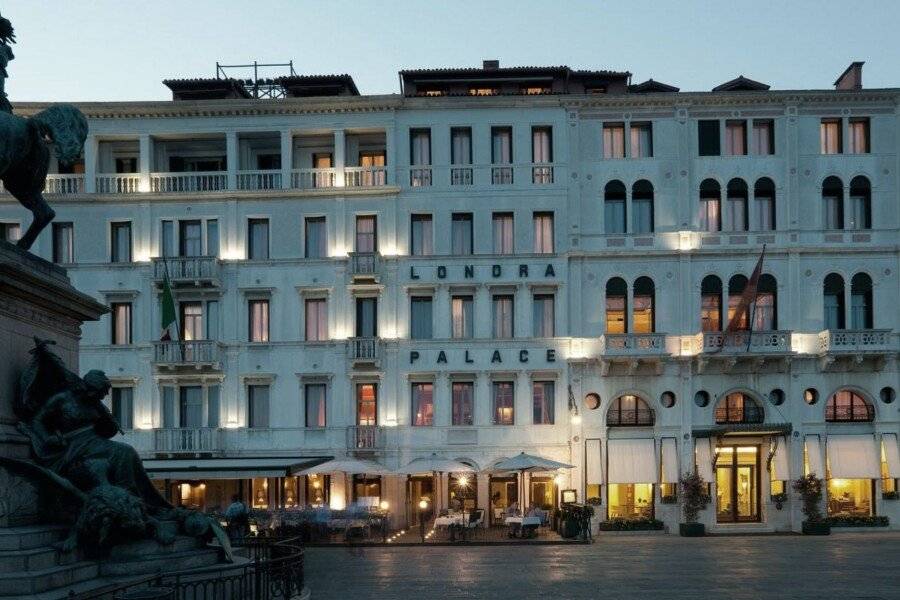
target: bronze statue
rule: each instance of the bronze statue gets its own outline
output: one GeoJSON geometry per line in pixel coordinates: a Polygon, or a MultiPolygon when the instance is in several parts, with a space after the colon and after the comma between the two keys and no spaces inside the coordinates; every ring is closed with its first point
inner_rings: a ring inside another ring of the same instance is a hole
{"type": "Polygon", "coordinates": [[[7,98],[5,91],[5,79],[9,77],[6,68],[9,62],[14,59],[11,44],[15,43],[15,34],[11,22],[0,15],[0,111],[11,112],[11,106],[7,98]]]}
{"type": "Polygon", "coordinates": [[[64,367],[60,358],[48,349],[51,342],[35,339],[32,361],[21,377],[22,394],[15,408],[20,421],[17,427],[31,439],[35,460],[29,461],[0,457],[0,465],[19,475],[29,477],[47,486],[64,499],[63,505],[73,509],[68,517],[73,523],[71,534],[62,546],[66,551],[79,547],[90,555],[103,555],[118,543],[151,537],[162,543],[171,543],[176,533],[173,524],[184,534],[206,539],[217,538],[230,561],[231,548],[226,534],[219,524],[202,514],[181,508],[174,508],[160,495],[147,476],[137,452],[129,445],[111,439],[120,431],[118,423],[102,401],[110,389],[110,382],[102,371],[91,371],[81,378],[64,367]]]}

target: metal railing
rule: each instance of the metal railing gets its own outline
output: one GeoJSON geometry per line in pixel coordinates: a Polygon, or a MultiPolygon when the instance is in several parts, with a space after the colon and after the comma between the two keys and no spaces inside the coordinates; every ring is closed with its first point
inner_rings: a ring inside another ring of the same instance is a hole
{"type": "Polygon", "coordinates": [[[291,187],[295,189],[306,189],[331,188],[335,186],[337,169],[332,168],[310,168],[306,169],[294,169],[291,173],[291,187]]]}
{"type": "Polygon", "coordinates": [[[382,186],[386,185],[387,171],[386,167],[381,166],[375,167],[345,167],[344,172],[344,185],[347,187],[369,187],[382,186]]]}
{"type": "Polygon", "coordinates": [[[742,406],[727,406],[725,401],[715,409],[715,422],[718,424],[737,424],[741,423],[754,424],[762,423],[764,419],[764,411],[760,407],[746,403],[742,406]]]}
{"type": "Polygon", "coordinates": [[[824,330],[819,335],[819,349],[821,353],[834,352],[850,352],[890,350],[891,340],[891,330],[881,329],[868,329],[866,330],[824,330]]]}
{"type": "Polygon", "coordinates": [[[348,339],[348,352],[350,360],[365,361],[375,361],[379,359],[379,339],[374,337],[359,337],[348,339]]]}
{"type": "Polygon", "coordinates": [[[237,189],[242,190],[266,190],[281,189],[282,185],[281,170],[245,170],[237,172],[237,189]]]}
{"type": "Polygon", "coordinates": [[[350,261],[350,274],[353,276],[373,276],[378,274],[379,266],[379,253],[357,252],[349,253],[350,261]]]}
{"type": "Polygon", "coordinates": [[[610,409],[607,414],[607,426],[652,426],[655,422],[655,412],[651,409],[610,409]]]}
{"type": "Polygon", "coordinates": [[[219,342],[212,340],[192,340],[190,341],[160,341],[154,342],[154,360],[155,364],[184,365],[212,364],[220,362],[220,351],[219,342]]]}
{"type": "Polygon", "coordinates": [[[700,334],[701,352],[710,352],[723,351],[727,352],[746,351],[761,353],[770,352],[787,352],[791,350],[791,333],[787,331],[759,331],[707,332],[700,334]]]}
{"type": "Polygon", "coordinates": [[[161,281],[167,276],[171,282],[207,280],[216,279],[219,274],[219,263],[217,257],[211,256],[196,256],[194,257],[179,257],[153,258],[154,278],[161,281]]]}
{"type": "Polygon", "coordinates": [[[514,169],[512,165],[507,166],[493,166],[491,169],[491,181],[493,185],[511,185],[513,182],[514,169]]]}
{"type": "Polygon", "coordinates": [[[47,174],[45,182],[44,193],[51,194],[68,195],[84,193],[84,174],[47,174]]]}
{"type": "Polygon", "coordinates": [[[131,194],[140,192],[140,174],[98,174],[95,179],[96,185],[96,192],[102,194],[131,194]]]}
{"type": "Polygon", "coordinates": [[[215,428],[161,428],[154,430],[154,450],[161,452],[208,452],[220,450],[219,435],[219,430],[215,428]]]}
{"type": "Polygon", "coordinates": [[[409,183],[410,187],[427,187],[432,185],[432,166],[415,166],[410,168],[409,174],[410,178],[409,183]]]}
{"type": "Polygon", "coordinates": [[[150,188],[152,192],[198,192],[228,190],[228,174],[224,171],[211,171],[209,172],[163,172],[150,174],[150,188]]]}
{"type": "Polygon", "coordinates": [[[380,448],[382,445],[381,427],[374,425],[360,425],[347,428],[348,438],[348,449],[371,449],[380,448]]]}
{"type": "Polygon", "coordinates": [[[473,185],[474,181],[473,168],[469,166],[467,167],[451,167],[450,172],[450,181],[451,185],[473,185]]]}
{"type": "Polygon", "coordinates": [[[546,164],[535,164],[532,168],[532,183],[536,185],[546,185],[554,183],[554,169],[552,165],[546,164]]]}

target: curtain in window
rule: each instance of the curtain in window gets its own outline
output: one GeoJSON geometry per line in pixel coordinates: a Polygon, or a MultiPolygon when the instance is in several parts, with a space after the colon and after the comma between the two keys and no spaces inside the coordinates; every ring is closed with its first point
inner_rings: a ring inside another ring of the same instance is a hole
{"type": "Polygon", "coordinates": [[[469,382],[457,382],[452,384],[452,425],[457,426],[470,426],[474,424],[474,384],[469,382]]]}
{"type": "Polygon", "coordinates": [[[113,344],[122,345],[131,343],[131,303],[115,303],[112,305],[113,313],[113,324],[114,328],[113,335],[113,344]]]}
{"type": "Polygon", "coordinates": [[[651,233],[653,230],[653,200],[649,199],[637,199],[632,202],[634,225],[634,233],[651,233]]]}
{"type": "Polygon", "coordinates": [[[494,424],[501,425],[514,425],[514,409],[513,386],[512,382],[495,382],[493,385],[493,416],[494,424]]]}
{"type": "Polygon", "coordinates": [[[613,126],[603,126],[603,150],[604,158],[608,159],[619,158],[624,158],[625,153],[624,146],[624,125],[617,125],[613,126]]]}
{"type": "Polygon", "coordinates": [[[453,255],[471,255],[473,250],[472,229],[472,221],[470,215],[453,215],[451,226],[451,250],[453,255]]]}
{"type": "Polygon", "coordinates": [[[869,319],[868,294],[863,294],[851,293],[851,329],[866,329],[870,328],[869,319]]]}
{"type": "Polygon", "coordinates": [[[744,122],[732,123],[730,122],[726,124],[725,139],[726,154],[731,155],[742,155],[746,154],[746,146],[745,131],[746,127],[744,122]]]}
{"type": "Polygon", "coordinates": [[[69,264],[74,262],[74,231],[72,223],[53,223],[53,254],[54,262],[60,264],[69,264]]]}
{"type": "Polygon", "coordinates": [[[327,255],[326,240],[325,217],[316,217],[314,218],[307,218],[305,222],[305,254],[307,258],[323,258],[327,255]]]}
{"type": "Polygon", "coordinates": [[[493,314],[494,338],[500,339],[507,338],[512,338],[514,330],[513,323],[513,296],[494,296],[493,300],[494,316],[493,314]]]}
{"type": "Polygon", "coordinates": [[[411,218],[411,233],[412,255],[417,256],[428,256],[433,254],[433,228],[431,215],[413,215],[411,218]]]}
{"type": "Polygon", "coordinates": [[[621,439],[609,440],[607,448],[608,464],[608,484],[631,483],[657,483],[659,472],[655,440],[651,439],[621,439]]]}
{"type": "MultiPolygon", "coordinates": [[[[195,257],[203,255],[202,240],[202,230],[200,221],[182,221],[179,223],[180,235],[180,255],[187,257],[195,257]]],[[[251,230],[252,228],[252,220],[251,222],[251,230]]]]}
{"type": "Polygon", "coordinates": [[[430,131],[417,131],[412,133],[411,148],[411,164],[415,166],[426,166],[431,164],[430,147],[430,131]]]}
{"type": "Polygon", "coordinates": [[[452,323],[452,337],[456,339],[467,339],[473,337],[473,299],[469,296],[454,296],[451,301],[452,323]]]}
{"type": "Polygon", "coordinates": [[[377,424],[377,388],[375,384],[359,384],[357,387],[357,425],[362,426],[371,426],[377,424]]]}
{"type": "Polygon", "coordinates": [[[834,230],[843,229],[842,217],[842,198],[838,196],[824,196],[825,210],[825,229],[834,230]]]}
{"type": "Polygon", "coordinates": [[[554,297],[551,295],[535,295],[533,303],[533,337],[552,337],[555,335],[554,330],[554,297]]]}
{"type": "Polygon", "coordinates": [[[770,231],[774,230],[774,199],[770,197],[760,196],[756,196],[755,200],[757,211],[756,218],[759,230],[764,231],[770,231]]]}
{"type": "Polygon", "coordinates": [[[112,389],[111,400],[113,416],[123,430],[129,430],[133,428],[133,388],[129,387],[116,387],[112,389]]]}
{"type": "Polygon", "coordinates": [[[757,294],[754,316],[754,324],[753,329],[756,331],[771,331],[775,329],[776,322],[775,307],[775,296],[771,293],[761,292],[757,294]]]}
{"type": "Polygon", "coordinates": [[[869,228],[869,199],[865,196],[850,196],[851,208],[851,213],[849,227],[851,229],[861,230],[869,228]]]}
{"type": "Polygon", "coordinates": [[[605,232],[608,234],[620,234],[626,232],[625,214],[626,204],[624,199],[605,199],[604,204],[605,232]]]}
{"type": "Polygon", "coordinates": [[[540,254],[552,253],[554,251],[553,244],[553,216],[549,214],[535,214],[533,218],[534,232],[534,252],[540,254]]]}
{"type": "Polygon", "coordinates": [[[374,253],[376,250],[376,221],[375,216],[358,216],[356,219],[356,244],[355,251],[359,253],[374,253]]]}
{"type": "Polygon", "coordinates": [[[841,123],[839,119],[832,121],[823,121],[820,126],[820,132],[821,154],[835,154],[840,153],[841,123]]]}
{"type": "Polygon", "coordinates": [[[254,300],[250,302],[250,342],[269,342],[269,304],[267,300],[254,300]]]}
{"type": "Polygon", "coordinates": [[[249,415],[250,417],[249,428],[269,428],[269,386],[265,385],[252,385],[248,387],[249,401],[249,415]]]}
{"type": "Polygon", "coordinates": [[[356,336],[366,338],[376,337],[377,328],[377,300],[374,298],[358,298],[357,302],[356,317],[357,321],[356,326],[356,336]]]}
{"type": "Polygon", "coordinates": [[[323,384],[307,384],[304,391],[305,395],[306,411],[306,427],[322,428],[326,426],[326,386],[323,384]]]}
{"type": "Polygon", "coordinates": [[[495,213],[493,217],[493,249],[495,254],[512,254],[514,251],[514,219],[512,214],[506,213],[495,213]]]}
{"type": "Polygon", "coordinates": [[[252,260],[267,260],[269,257],[269,225],[268,220],[260,219],[252,219],[249,226],[250,232],[248,249],[249,253],[248,258],[252,260]]]}
{"type": "Polygon", "coordinates": [[[880,458],[873,434],[861,435],[837,435],[829,434],[826,439],[826,451],[829,470],[831,478],[852,479],[880,479],[880,458]]]}
{"type": "Polygon", "coordinates": [[[428,297],[413,297],[411,300],[411,339],[432,339],[432,298],[428,297]]]}
{"type": "Polygon", "coordinates": [[[771,142],[772,140],[772,123],[767,121],[759,122],[753,122],[753,152],[757,155],[770,155],[774,153],[771,142]]]}
{"type": "Polygon", "coordinates": [[[549,127],[532,128],[532,148],[533,152],[532,163],[552,163],[551,131],[549,127]]]}
{"type": "Polygon", "coordinates": [[[207,426],[214,428],[220,426],[220,385],[212,385],[207,388],[207,426]]]}
{"type": "Polygon", "coordinates": [[[503,128],[501,129],[495,129],[492,133],[492,162],[495,164],[512,164],[512,133],[510,129],[503,128]]]}
{"type": "Polygon", "coordinates": [[[729,231],[746,231],[747,229],[746,217],[747,207],[747,202],[746,198],[735,198],[733,197],[728,199],[730,211],[730,216],[729,231]]]}
{"type": "Polygon", "coordinates": [[[652,156],[651,126],[649,123],[645,124],[640,124],[632,123],[630,131],[631,157],[640,158],[652,156]]]}
{"type": "Polygon", "coordinates": [[[701,198],[700,203],[700,227],[701,231],[710,232],[718,232],[720,229],[720,201],[716,198],[701,198]]]}
{"type": "Polygon", "coordinates": [[[451,133],[451,163],[455,165],[468,165],[472,164],[471,153],[471,131],[467,128],[454,128],[451,133]]]}
{"type": "Polygon", "coordinates": [[[186,341],[196,340],[200,340],[204,338],[204,333],[202,319],[202,304],[198,302],[181,303],[182,333],[182,339],[186,341]]]}
{"type": "Polygon", "coordinates": [[[127,263],[132,261],[131,246],[131,227],[130,223],[116,223],[112,225],[112,262],[119,263],[127,263]]]}
{"type": "Polygon", "coordinates": [[[634,333],[653,333],[654,327],[654,317],[653,313],[654,307],[654,297],[651,295],[641,295],[635,294],[633,298],[633,325],[634,333]]]}
{"type": "Polygon", "coordinates": [[[849,141],[849,147],[848,149],[850,153],[864,153],[868,152],[868,123],[865,121],[857,121],[851,120],[848,125],[849,141]]]}
{"type": "Polygon", "coordinates": [[[184,386],[179,388],[180,402],[180,428],[199,428],[204,426],[203,421],[203,388],[199,386],[184,386]]]}
{"type": "Polygon", "coordinates": [[[414,383],[412,386],[412,424],[415,426],[429,426],[433,425],[433,383],[414,383]]]}
{"type": "Polygon", "coordinates": [[[554,424],[554,389],[555,387],[553,382],[533,382],[533,424],[554,424]]]}
{"type": "Polygon", "coordinates": [[[306,341],[322,341],[327,339],[327,301],[323,298],[305,300],[306,334],[306,341]]]}
{"type": "Polygon", "coordinates": [[[824,313],[825,329],[832,330],[841,329],[841,300],[837,295],[831,294],[826,294],[824,297],[824,313]]]}

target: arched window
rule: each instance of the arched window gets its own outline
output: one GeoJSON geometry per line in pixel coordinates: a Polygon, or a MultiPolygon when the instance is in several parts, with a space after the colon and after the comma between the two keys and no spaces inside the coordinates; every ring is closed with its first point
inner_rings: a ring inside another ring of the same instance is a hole
{"type": "Polygon", "coordinates": [[[655,291],[654,282],[648,277],[640,277],[635,281],[633,289],[633,329],[634,333],[651,333],[655,332],[655,291]]]}
{"type": "Polygon", "coordinates": [[[701,330],[705,332],[717,332],[722,330],[722,282],[716,275],[708,275],[703,280],[701,284],[701,330]]]}
{"type": "Polygon", "coordinates": [[[873,324],[872,281],[867,273],[858,273],[851,279],[851,329],[873,329],[873,324]]]}
{"type": "Polygon", "coordinates": [[[869,422],[874,420],[874,408],[861,396],[849,390],[839,390],[828,399],[825,409],[825,418],[826,422],[869,422]]]}
{"type": "Polygon", "coordinates": [[[626,187],[620,180],[614,180],[607,183],[605,187],[604,198],[604,209],[605,231],[608,234],[620,234],[626,232],[626,187]]]}
{"type": "Polygon", "coordinates": [[[719,183],[713,179],[706,179],[701,183],[700,188],[699,225],[701,231],[710,232],[717,232],[721,230],[721,191],[719,183]]]}
{"type": "Polygon", "coordinates": [[[627,284],[623,279],[616,277],[607,281],[606,288],[606,332],[610,334],[622,334],[627,333],[627,284]]]}
{"type": "Polygon", "coordinates": [[[751,423],[762,423],[764,419],[764,415],[763,410],[757,402],[752,398],[740,392],[735,392],[728,395],[717,403],[715,410],[715,423],[720,424],[751,423]]]}
{"type": "Polygon", "coordinates": [[[850,208],[851,212],[848,225],[850,229],[871,229],[871,186],[869,180],[863,176],[857,176],[851,180],[850,187],[850,200],[851,204],[850,208]]]}
{"type": "Polygon", "coordinates": [[[759,279],[758,283],[756,301],[753,313],[753,329],[756,331],[772,331],[777,329],[777,283],[774,277],[769,274],[762,274],[759,279]]]}
{"type": "Polygon", "coordinates": [[[843,203],[843,185],[840,179],[834,176],[830,176],[823,181],[822,188],[822,194],[824,210],[824,219],[823,224],[825,229],[832,230],[843,229],[844,218],[843,203]]]}
{"type": "Polygon", "coordinates": [[[642,399],[633,395],[623,395],[613,400],[607,413],[607,426],[652,426],[655,422],[655,415],[653,409],[642,399]]]}
{"type": "MultiPolygon", "coordinates": [[[[739,274],[734,276],[729,280],[728,289],[728,323],[730,324],[740,304],[741,297],[747,285],[748,281],[745,276],[739,274]]],[[[749,327],[749,305],[743,311],[737,322],[736,330],[747,330],[749,327]]]]}
{"type": "Polygon", "coordinates": [[[823,287],[824,311],[824,327],[828,330],[839,330],[845,328],[844,280],[839,274],[831,273],[826,276],[823,287]]]}
{"type": "Polygon", "coordinates": [[[650,233],[654,231],[654,190],[652,184],[646,180],[639,180],[632,186],[632,195],[633,233],[650,233]]]}
{"type": "Polygon", "coordinates": [[[755,216],[756,228],[761,231],[774,231],[776,228],[775,186],[773,181],[765,176],[756,181],[754,188],[755,216]]]}
{"type": "Polygon", "coordinates": [[[748,231],[748,187],[745,181],[738,178],[730,180],[727,186],[727,197],[729,213],[727,231],[748,231]]]}

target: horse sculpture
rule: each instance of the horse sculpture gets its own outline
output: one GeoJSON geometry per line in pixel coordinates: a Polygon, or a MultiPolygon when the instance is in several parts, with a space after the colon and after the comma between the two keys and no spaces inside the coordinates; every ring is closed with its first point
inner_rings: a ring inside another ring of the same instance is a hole
{"type": "Polygon", "coordinates": [[[53,105],[29,118],[25,118],[0,110],[0,180],[7,191],[33,214],[32,223],[16,245],[28,251],[38,235],[55,217],[55,213],[43,197],[46,176],[50,159],[50,148],[54,148],[59,164],[69,165],[80,157],[87,136],[88,126],[86,118],[76,107],[66,104],[53,105]]]}

